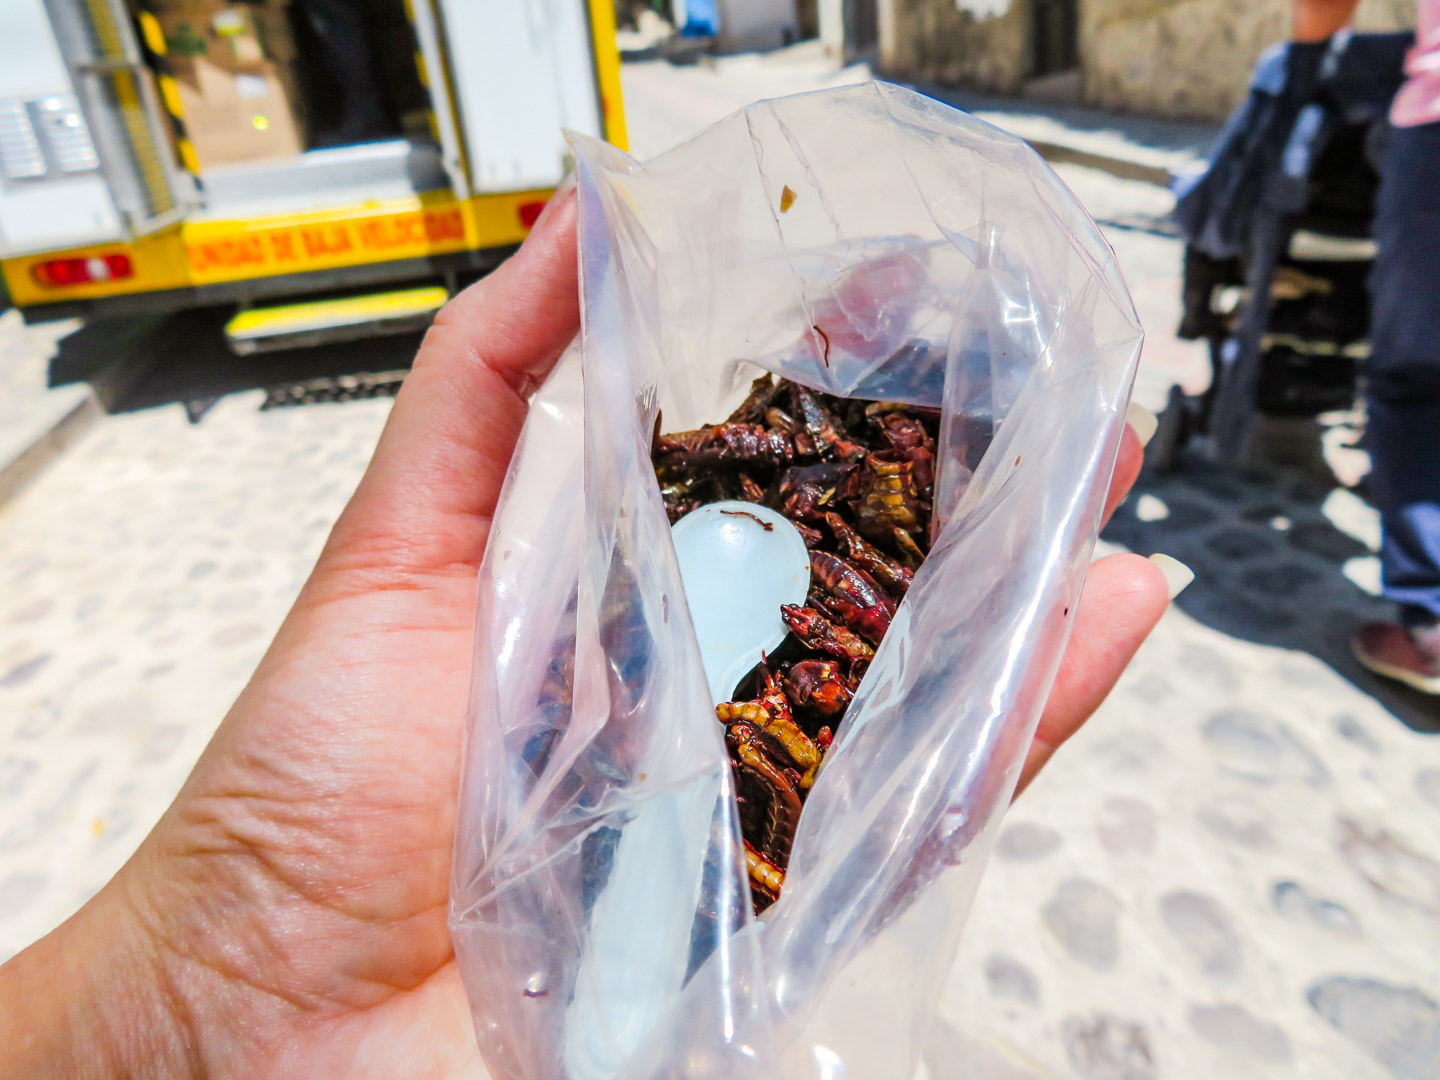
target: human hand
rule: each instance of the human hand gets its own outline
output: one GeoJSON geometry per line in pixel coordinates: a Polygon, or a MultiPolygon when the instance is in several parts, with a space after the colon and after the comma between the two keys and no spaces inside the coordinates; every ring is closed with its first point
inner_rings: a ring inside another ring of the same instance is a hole
{"type": "Polygon", "coordinates": [[[1302,43],[1316,43],[1326,41],[1350,23],[1358,6],[1358,0],[1292,0],[1292,40],[1302,43]]]}
{"type": "MultiPolygon", "coordinates": [[[[574,197],[558,194],[519,254],[446,307],[427,336],[365,475],[274,642],[169,810],[116,878],[63,926],[0,969],[0,1071],[8,1077],[202,1076],[396,1078],[483,1075],[446,925],[450,855],[475,606],[475,579],[503,479],[525,415],[527,398],[578,329],[574,197]]],[[[1062,668],[1026,764],[1022,782],[1095,710],[1166,606],[1161,571],[1141,557],[1117,554],[1093,565],[1062,668]]],[[[1110,498],[1113,510],[1139,473],[1141,443],[1127,430],[1110,498]]]]}

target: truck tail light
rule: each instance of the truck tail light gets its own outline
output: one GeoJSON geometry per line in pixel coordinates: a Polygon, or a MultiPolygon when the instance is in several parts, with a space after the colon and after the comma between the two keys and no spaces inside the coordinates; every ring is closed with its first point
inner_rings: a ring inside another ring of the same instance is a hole
{"type": "Polygon", "coordinates": [[[53,260],[35,264],[31,268],[32,277],[41,287],[54,288],[74,286],[130,278],[135,274],[131,258],[123,253],[80,258],[69,258],[53,260]]]}
{"type": "Polygon", "coordinates": [[[517,206],[517,214],[523,227],[528,230],[534,226],[547,204],[547,200],[536,200],[522,203],[517,206]]]}

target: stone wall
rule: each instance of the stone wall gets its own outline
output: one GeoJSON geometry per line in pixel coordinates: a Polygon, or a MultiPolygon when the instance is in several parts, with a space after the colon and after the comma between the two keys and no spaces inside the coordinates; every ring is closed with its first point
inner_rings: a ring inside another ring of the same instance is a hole
{"type": "MultiPolygon", "coordinates": [[[[1085,102],[1106,109],[1188,119],[1223,119],[1243,96],[1256,60],[1267,46],[1288,36],[1290,0],[1080,0],[1080,50],[1085,102]]],[[[881,0],[889,31],[882,35],[881,68],[896,76],[963,86],[1004,94],[1022,94],[1030,71],[1030,0],[881,0]]],[[[1362,0],[1357,24],[1363,29],[1394,29],[1413,26],[1415,0],[1362,0]]]]}
{"type": "MultiPolygon", "coordinates": [[[[1181,118],[1223,119],[1243,96],[1256,60],[1265,48],[1289,35],[1290,0],[1081,0],[1080,43],[1085,102],[1108,109],[1181,118]]],[[[1363,0],[1357,22],[1362,29],[1392,29],[1413,26],[1415,0],[1363,0]]]]}
{"type": "Polygon", "coordinates": [[[1027,0],[890,0],[890,23],[881,37],[881,66],[888,72],[910,78],[966,86],[1003,94],[1018,94],[1028,73],[1028,42],[1029,6],[1027,0]]]}

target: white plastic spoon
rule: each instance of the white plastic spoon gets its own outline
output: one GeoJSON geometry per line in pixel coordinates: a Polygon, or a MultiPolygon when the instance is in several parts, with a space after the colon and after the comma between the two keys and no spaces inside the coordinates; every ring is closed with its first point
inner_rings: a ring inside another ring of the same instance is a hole
{"type": "Polygon", "coordinates": [[[760,660],[762,655],[778,646],[788,632],[779,612],[782,604],[804,604],[810,586],[810,558],[801,536],[788,519],[768,507],[741,501],[726,501],[701,506],[678,521],[672,528],[672,536],[713,702],[731,701],[737,684],[760,660]]]}
{"type": "MultiPolygon", "coordinates": [[[[719,788],[701,781],[655,794],[643,801],[623,827],[605,885],[590,914],[589,936],[568,1011],[563,1054],[567,1075],[579,1080],[611,1080],[649,1033],[661,1012],[683,985],[689,958],[688,947],[719,788]]],[[[672,535],[712,699],[716,704],[732,699],[737,683],[788,633],[779,612],[782,604],[804,604],[810,584],[809,554],[798,531],[785,517],[765,507],[738,500],[700,506],[673,526],[672,535]]]]}

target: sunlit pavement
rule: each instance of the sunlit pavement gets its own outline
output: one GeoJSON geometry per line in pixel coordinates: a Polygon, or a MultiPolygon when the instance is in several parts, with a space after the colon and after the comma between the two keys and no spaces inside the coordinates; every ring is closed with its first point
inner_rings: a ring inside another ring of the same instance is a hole
{"type": "MultiPolygon", "coordinates": [[[[1002,833],[924,1059],[933,1080],[1053,1078],[1436,1077],[1440,1066],[1440,740],[1412,729],[1440,724],[1440,707],[1367,680],[1348,659],[1343,642],[1352,621],[1379,608],[1360,586],[1373,580],[1374,517],[1356,499],[1299,473],[1226,473],[1197,463],[1166,480],[1147,479],[1118,518],[1110,539],[1147,553],[1159,549],[1191,563],[1199,578],[1165,619],[1111,700],[1018,803],[1002,833]]],[[[265,647],[363,468],[389,408],[385,399],[260,412],[254,392],[225,398],[194,427],[176,405],[105,418],[0,512],[0,957],[10,954],[65,918],[123,862],[166,804],[265,647]]],[[[1179,245],[1162,226],[1170,196],[1157,187],[1066,164],[1058,171],[1108,231],[1150,334],[1137,396],[1157,407],[1171,384],[1204,385],[1204,353],[1171,335],[1179,308],[1179,245]]],[[[656,153],[749,100],[854,79],[802,55],[681,69],[654,62],[626,67],[627,105],[636,152],[656,153]]],[[[5,337],[5,360],[38,337],[5,337]]]]}

